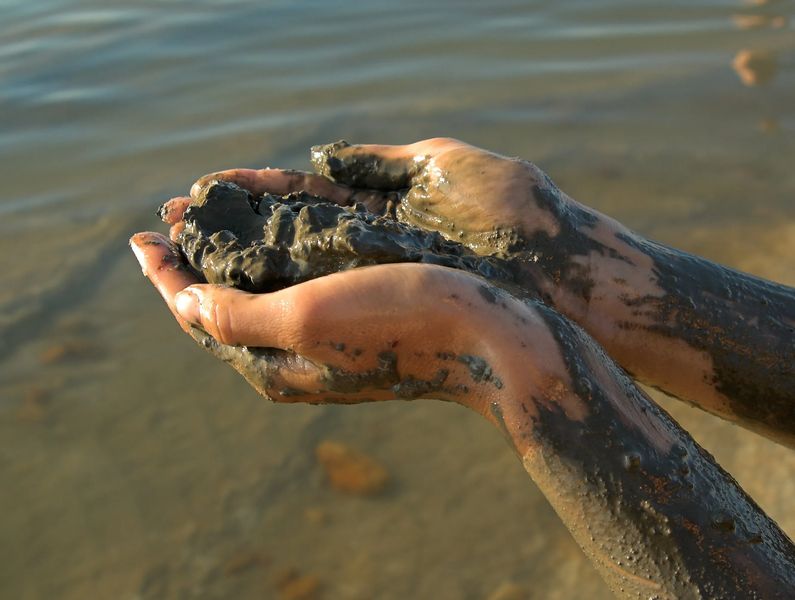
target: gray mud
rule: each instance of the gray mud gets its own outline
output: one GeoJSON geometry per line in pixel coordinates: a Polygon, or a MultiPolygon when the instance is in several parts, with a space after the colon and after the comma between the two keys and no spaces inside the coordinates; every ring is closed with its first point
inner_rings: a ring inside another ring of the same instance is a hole
{"type": "Polygon", "coordinates": [[[401,223],[390,216],[370,214],[363,205],[340,206],[301,191],[281,197],[267,194],[257,198],[232,183],[211,181],[184,213],[185,227],[178,240],[182,251],[190,265],[210,283],[224,284],[250,292],[269,292],[332,273],[353,268],[386,263],[413,262],[435,264],[475,273],[506,287],[513,288],[514,274],[509,264],[500,258],[478,256],[462,245],[445,239],[439,234],[401,223]]]}

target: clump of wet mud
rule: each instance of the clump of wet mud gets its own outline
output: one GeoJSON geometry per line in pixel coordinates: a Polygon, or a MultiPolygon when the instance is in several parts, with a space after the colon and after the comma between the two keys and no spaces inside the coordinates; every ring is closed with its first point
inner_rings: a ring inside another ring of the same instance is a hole
{"type": "Polygon", "coordinates": [[[179,245],[189,264],[209,282],[223,284],[251,292],[270,292],[328,274],[353,268],[385,263],[412,262],[435,264],[468,271],[510,286],[514,279],[508,263],[498,257],[476,255],[463,245],[445,239],[439,234],[399,222],[391,214],[379,215],[370,213],[363,205],[341,206],[305,192],[297,192],[282,196],[267,194],[257,197],[232,183],[213,181],[205,186],[184,214],[185,227],[179,237],[179,245]]]}

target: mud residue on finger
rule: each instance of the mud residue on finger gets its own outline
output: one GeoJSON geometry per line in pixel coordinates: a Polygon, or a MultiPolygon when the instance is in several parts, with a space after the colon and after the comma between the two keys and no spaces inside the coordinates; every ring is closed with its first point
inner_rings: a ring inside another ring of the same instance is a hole
{"type": "Polygon", "coordinates": [[[379,156],[362,147],[354,146],[343,140],[328,144],[313,146],[310,152],[310,159],[316,172],[338,182],[357,188],[392,191],[407,188],[410,184],[412,174],[409,169],[418,167],[413,161],[405,159],[390,159],[379,156]]]}
{"type": "Polygon", "coordinates": [[[276,401],[269,393],[274,389],[275,380],[282,368],[289,367],[290,357],[288,353],[279,349],[267,348],[250,348],[242,346],[233,346],[220,343],[199,327],[191,326],[189,333],[197,343],[213,355],[228,364],[238,372],[261,394],[268,400],[276,401]]]}

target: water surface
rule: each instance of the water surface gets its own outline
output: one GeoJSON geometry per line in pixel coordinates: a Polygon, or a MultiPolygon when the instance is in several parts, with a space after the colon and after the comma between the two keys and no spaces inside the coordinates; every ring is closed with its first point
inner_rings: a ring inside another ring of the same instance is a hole
{"type": "MultiPolygon", "coordinates": [[[[0,592],[2,598],[277,598],[286,573],[317,577],[324,598],[484,598],[509,581],[534,598],[611,597],[496,431],[462,408],[425,401],[353,407],[276,406],[262,401],[224,365],[215,362],[181,334],[125,247],[131,232],[159,227],[153,209],[206,172],[232,166],[308,167],[308,146],[337,139],[399,143],[444,134],[539,163],[569,193],[654,238],[768,278],[795,285],[795,4],[787,1],[654,1],[334,2],[101,2],[97,0],[0,0],[0,158],[5,178],[0,204],[0,592]],[[342,496],[327,487],[312,451],[324,438],[345,441],[381,460],[391,472],[392,486],[377,500],[342,496]]],[[[667,399],[660,399],[791,535],[795,532],[795,453],[667,399]]]]}

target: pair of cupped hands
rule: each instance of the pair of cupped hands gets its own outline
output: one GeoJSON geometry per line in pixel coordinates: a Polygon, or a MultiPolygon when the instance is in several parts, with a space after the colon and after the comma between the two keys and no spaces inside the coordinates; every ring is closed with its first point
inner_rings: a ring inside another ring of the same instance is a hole
{"type": "MultiPolygon", "coordinates": [[[[521,393],[528,383],[520,380],[555,355],[554,339],[539,311],[547,307],[501,291],[476,275],[436,265],[412,263],[385,264],[339,272],[270,293],[252,294],[228,287],[200,283],[191,270],[184,268],[176,241],[184,224],[183,217],[192,197],[175,197],[165,204],[161,214],[171,228],[169,237],[153,232],[138,233],[129,240],[145,274],[155,286],[182,328],[239,370],[264,395],[279,402],[348,403],[404,397],[391,377],[380,377],[386,356],[401,383],[422,383],[434,398],[457,401],[487,415],[489,402],[498,394],[521,393]],[[476,357],[493,372],[493,377],[478,377],[470,362],[454,357],[476,357]],[[252,353],[251,348],[269,348],[269,352],[252,353]]],[[[532,189],[553,184],[531,162],[497,155],[453,139],[437,138],[401,146],[332,144],[311,149],[318,174],[278,169],[233,169],[204,175],[190,190],[195,198],[204,185],[213,180],[232,182],[256,195],[305,191],[342,205],[363,203],[370,211],[381,214],[389,202],[397,203],[413,223],[459,240],[480,255],[498,251],[486,243],[504,235],[529,237],[542,230],[554,238],[560,226],[534,199],[532,189]]],[[[562,195],[562,202],[575,202],[562,195]]]]}

